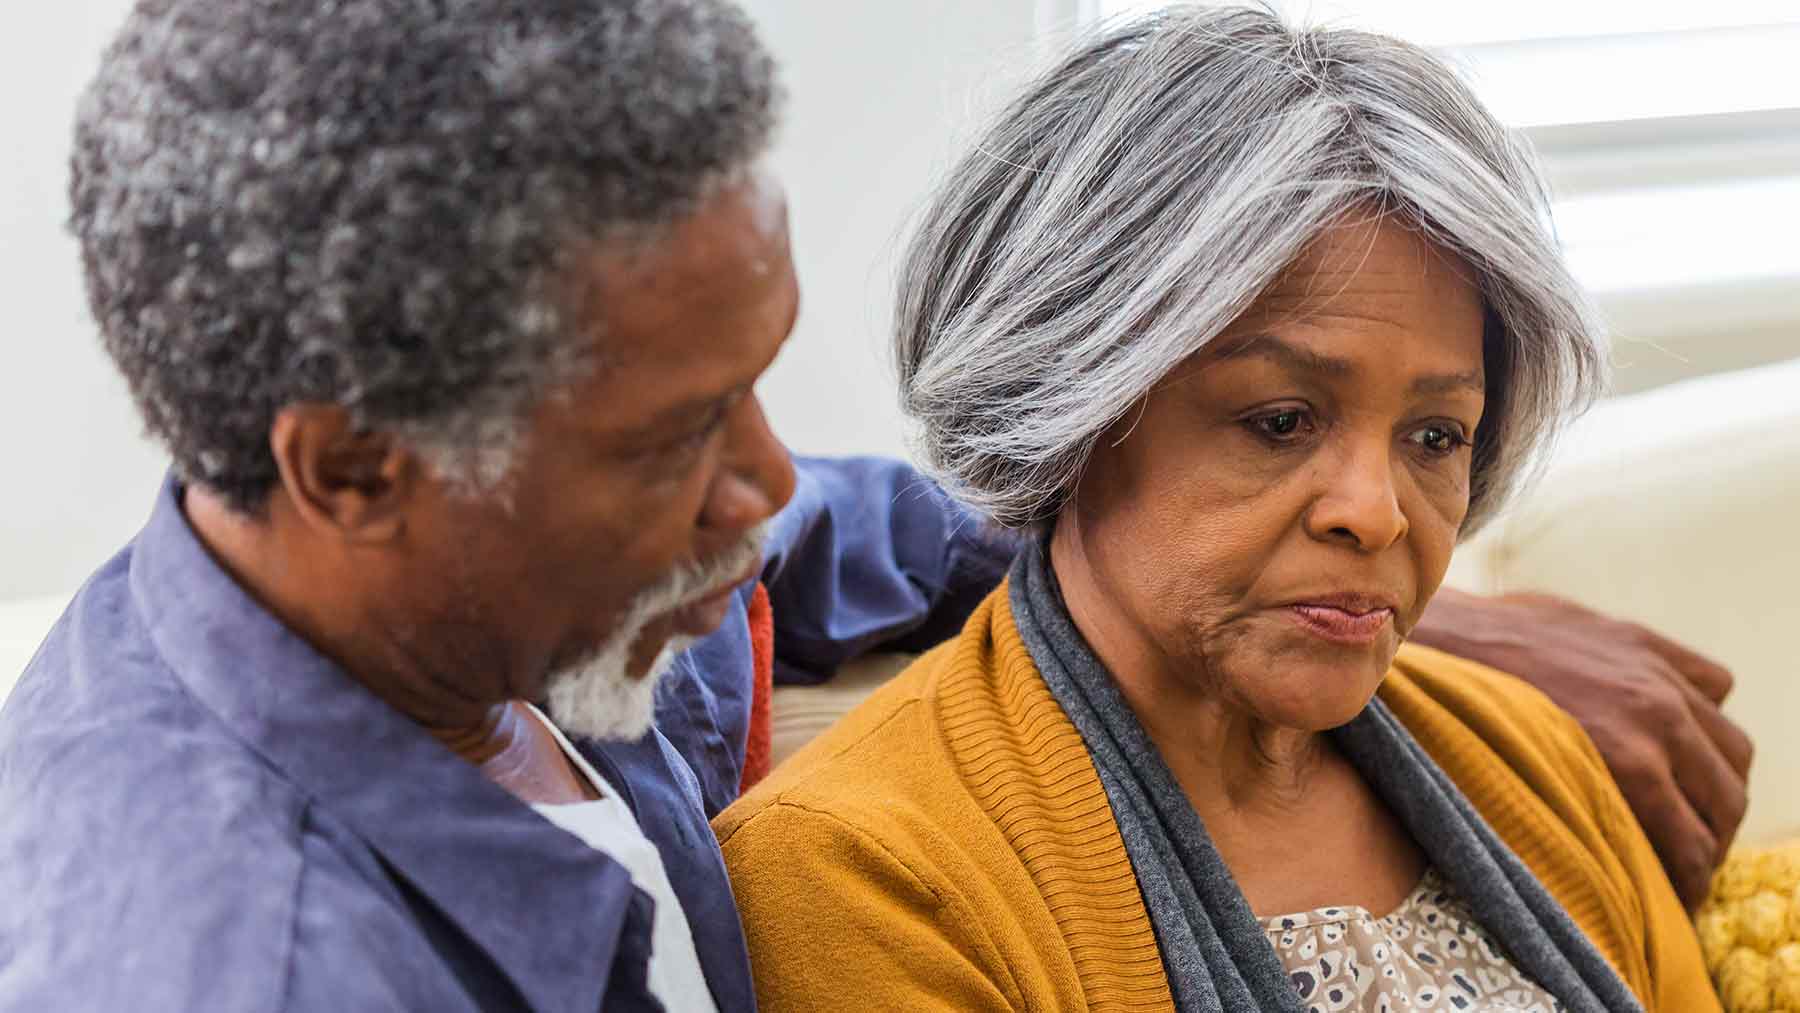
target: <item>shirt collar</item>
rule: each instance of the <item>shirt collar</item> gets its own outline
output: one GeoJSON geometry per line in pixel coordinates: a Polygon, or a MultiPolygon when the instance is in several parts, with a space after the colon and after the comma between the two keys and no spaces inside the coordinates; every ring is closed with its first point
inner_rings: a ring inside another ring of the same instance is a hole
{"type": "Polygon", "coordinates": [[[244,743],[312,799],[346,824],[491,958],[536,1011],[593,1010],[600,1006],[634,888],[626,869],[544,819],[359,684],[260,606],[213,560],[182,514],[180,485],[166,480],[150,521],[135,543],[129,580],[133,599],[156,649],[178,679],[244,743]]]}

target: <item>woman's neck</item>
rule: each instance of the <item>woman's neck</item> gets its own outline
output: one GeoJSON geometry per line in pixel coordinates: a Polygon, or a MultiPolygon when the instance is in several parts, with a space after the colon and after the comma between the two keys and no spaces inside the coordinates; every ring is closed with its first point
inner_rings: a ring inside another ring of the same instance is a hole
{"type": "Polygon", "coordinates": [[[1216,681],[1156,649],[1154,639],[1113,606],[1109,596],[1086,577],[1097,570],[1085,564],[1081,539],[1070,534],[1070,526],[1059,525],[1049,544],[1049,561],[1074,624],[1113,678],[1138,719],[1203,818],[1262,810],[1278,813],[1306,800],[1310,784],[1330,752],[1327,742],[1315,732],[1271,725],[1223,692],[1216,681]]]}
{"type": "Polygon", "coordinates": [[[1222,691],[1217,682],[1156,651],[1151,638],[1111,607],[1104,592],[1083,576],[1094,571],[1081,563],[1079,539],[1064,537],[1060,526],[1050,544],[1050,559],[1073,622],[1107,670],[1205,826],[1212,842],[1254,911],[1266,916],[1354,902],[1381,913],[1400,903],[1424,871],[1424,858],[1355,768],[1322,733],[1272,725],[1222,691]]]}

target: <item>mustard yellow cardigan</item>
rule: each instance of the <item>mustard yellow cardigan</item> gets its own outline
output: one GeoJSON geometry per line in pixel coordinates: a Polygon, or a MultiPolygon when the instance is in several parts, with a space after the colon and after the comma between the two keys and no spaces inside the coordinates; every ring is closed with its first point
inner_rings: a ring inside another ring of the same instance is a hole
{"type": "MultiPolygon", "coordinates": [[[[982,605],[959,636],[931,651],[714,820],[744,922],[759,1002],[770,1010],[1167,1010],[1172,1004],[1152,926],[1100,781],[1080,737],[1043,682],[1017,634],[1004,585],[982,605]]],[[[1410,644],[1402,650],[1379,693],[1391,709],[1583,929],[1649,1011],[1697,1013],[1719,1009],[1692,924],[1592,744],[1578,726],[1532,688],[1492,670],[1410,644]]]]}

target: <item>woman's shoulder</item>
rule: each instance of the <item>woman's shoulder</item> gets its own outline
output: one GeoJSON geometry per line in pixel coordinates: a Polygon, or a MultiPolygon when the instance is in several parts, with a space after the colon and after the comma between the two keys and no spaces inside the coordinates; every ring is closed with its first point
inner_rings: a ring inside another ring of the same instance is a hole
{"type": "Polygon", "coordinates": [[[726,841],[746,823],[781,805],[844,816],[858,825],[890,831],[898,817],[915,817],[923,824],[952,832],[960,821],[982,819],[993,803],[982,791],[995,782],[1029,781],[1046,765],[1062,766],[1063,753],[1080,746],[1079,737],[1039,677],[1012,624],[1003,585],[978,608],[958,635],[925,653],[802,748],[714,820],[714,828],[726,841]]]}
{"type": "Polygon", "coordinates": [[[1584,782],[1595,777],[1610,778],[1603,761],[1580,725],[1539,690],[1516,677],[1482,664],[1410,642],[1401,648],[1379,694],[1434,757],[1456,729],[1471,733],[1512,765],[1542,765],[1584,782]]]}
{"type": "Polygon", "coordinates": [[[835,827],[855,827],[860,835],[886,836],[902,816],[942,817],[948,807],[945,790],[957,777],[950,757],[943,747],[937,700],[944,674],[956,670],[955,640],[923,654],[799,750],[713,820],[714,830],[725,846],[750,822],[798,822],[828,833],[835,827]]]}
{"type": "Polygon", "coordinates": [[[1079,735],[1042,681],[1011,622],[1003,587],[978,610],[960,635],[921,657],[713,820],[742,917],[762,1005],[799,1009],[836,1009],[852,994],[867,1008],[1056,1009],[1076,1007],[1090,990],[1167,997],[1154,935],[1101,784],[1079,735]]]}
{"type": "Polygon", "coordinates": [[[1003,855],[1031,850],[1029,838],[1045,828],[1106,813],[1104,792],[1080,736],[1039,676],[1012,623],[1003,586],[977,609],[961,633],[923,655],[790,758],[712,821],[735,877],[740,867],[793,862],[798,851],[820,854],[868,851],[929,878],[927,867],[952,878],[977,871],[944,859],[949,854],[1003,855]]]}
{"type": "Polygon", "coordinates": [[[1389,675],[1414,686],[1434,698],[1458,707],[1473,706],[1525,717],[1566,716],[1545,695],[1521,679],[1487,665],[1420,644],[1409,642],[1400,647],[1389,675]]]}
{"type": "Polygon", "coordinates": [[[1579,724],[1538,689],[1507,673],[1431,648],[1410,644],[1402,647],[1380,691],[1380,697],[1425,750],[1480,809],[1515,813],[1547,806],[1559,823],[1598,845],[1598,839],[1623,837],[1620,822],[1635,823],[1598,751],[1579,724]]]}

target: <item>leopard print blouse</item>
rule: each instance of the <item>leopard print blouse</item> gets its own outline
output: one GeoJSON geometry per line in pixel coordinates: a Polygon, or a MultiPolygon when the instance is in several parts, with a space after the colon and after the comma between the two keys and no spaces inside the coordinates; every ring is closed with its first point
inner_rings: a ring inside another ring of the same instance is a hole
{"type": "Polygon", "coordinates": [[[1563,1006],[1510,961],[1436,871],[1429,869],[1413,892],[1391,913],[1379,919],[1361,907],[1335,907],[1263,919],[1264,930],[1309,1012],[1399,1013],[1403,1011],[1452,1011],[1456,1013],[1561,1013],[1563,1006]]]}

